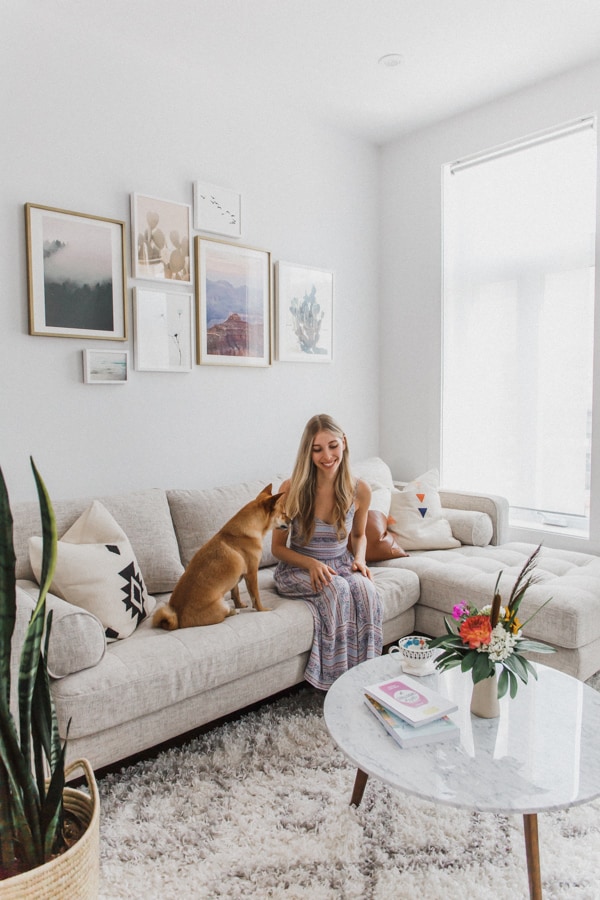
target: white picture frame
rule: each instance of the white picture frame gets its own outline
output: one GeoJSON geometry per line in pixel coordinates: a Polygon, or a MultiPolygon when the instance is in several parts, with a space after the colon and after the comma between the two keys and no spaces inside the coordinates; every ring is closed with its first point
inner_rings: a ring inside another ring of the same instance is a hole
{"type": "Polygon", "coordinates": [[[146,287],[134,287],[134,323],[135,367],[137,371],[147,371],[185,373],[192,371],[194,358],[193,353],[193,318],[194,296],[190,293],[172,290],[146,287]]]}
{"type": "Polygon", "coordinates": [[[132,277],[138,279],[192,285],[191,224],[191,205],[172,201],[134,192],[131,196],[131,217],[132,277]]]}
{"type": "Polygon", "coordinates": [[[194,226],[195,230],[224,235],[230,238],[240,238],[242,234],[242,194],[236,190],[222,187],[202,181],[194,181],[193,186],[194,208],[194,226]]]}
{"type": "Polygon", "coordinates": [[[119,351],[83,349],[82,353],[84,382],[88,384],[123,384],[127,382],[129,365],[128,358],[128,351],[119,351]]]}
{"type": "Polygon", "coordinates": [[[333,272],[304,265],[278,261],[276,267],[276,357],[279,362],[331,363],[333,359],[333,272]]]}

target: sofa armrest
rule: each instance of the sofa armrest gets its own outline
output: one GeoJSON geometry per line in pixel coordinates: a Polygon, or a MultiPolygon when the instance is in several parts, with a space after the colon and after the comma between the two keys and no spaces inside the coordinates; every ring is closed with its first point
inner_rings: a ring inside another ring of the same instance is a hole
{"type": "Polygon", "coordinates": [[[508,539],[509,504],[506,498],[496,495],[480,494],[469,492],[459,492],[440,490],[440,497],[443,508],[474,511],[486,513],[490,517],[493,527],[493,534],[490,542],[493,546],[505,543],[508,539]]]}
{"type": "MultiPolygon", "coordinates": [[[[509,504],[507,499],[499,495],[485,494],[463,491],[454,491],[439,489],[439,495],[443,508],[470,511],[482,512],[488,514],[492,522],[493,532],[491,545],[499,545],[508,541],[509,504]]],[[[395,481],[394,486],[400,490],[405,486],[405,482],[395,481]]]]}

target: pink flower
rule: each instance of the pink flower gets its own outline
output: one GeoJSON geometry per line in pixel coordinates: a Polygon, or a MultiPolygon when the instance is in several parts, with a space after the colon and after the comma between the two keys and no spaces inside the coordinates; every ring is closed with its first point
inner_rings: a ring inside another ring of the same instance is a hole
{"type": "Polygon", "coordinates": [[[462,623],[459,632],[461,638],[464,643],[468,645],[470,649],[476,649],[482,646],[489,645],[491,639],[492,631],[490,619],[488,615],[475,615],[468,618],[462,623]]]}
{"type": "Polygon", "coordinates": [[[465,615],[468,613],[468,608],[465,602],[461,601],[462,602],[454,606],[452,613],[453,618],[457,620],[461,619],[465,615]]]}

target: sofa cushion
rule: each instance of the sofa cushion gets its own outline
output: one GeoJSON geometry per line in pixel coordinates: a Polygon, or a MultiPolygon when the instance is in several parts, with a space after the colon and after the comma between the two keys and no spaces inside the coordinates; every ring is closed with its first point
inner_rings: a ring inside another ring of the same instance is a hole
{"type": "MultiPolygon", "coordinates": [[[[177,537],[182,563],[187,567],[197,550],[215,535],[220,528],[244,506],[256,497],[270,481],[261,479],[217,488],[200,490],[167,490],[167,497],[177,537]]],[[[271,532],[264,537],[260,567],[273,565],[276,561],[271,552],[271,532]]],[[[285,477],[277,475],[271,479],[274,494],[285,477]]]]}
{"type": "Polygon", "coordinates": [[[438,491],[439,483],[439,473],[435,470],[431,470],[408,484],[401,491],[396,489],[392,493],[390,512],[390,528],[397,537],[400,544],[406,550],[450,549],[460,546],[460,542],[453,537],[449,522],[443,515],[438,491]]]}
{"type": "MultiPolygon", "coordinates": [[[[310,650],[313,637],[313,618],[306,602],[278,596],[275,592],[272,566],[259,571],[259,586],[263,603],[272,611],[260,613],[248,608],[216,625],[178,629],[170,633],[155,627],[146,619],[128,640],[111,643],[102,661],[94,668],[60,680],[54,686],[61,733],[72,717],[70,733],[73,740],[130,721],[134,714],[139,718],[198,695],[200,704],[207,702],[201,696],[210,689],[241,679],[261,679],[263,670],[310,650]]],[[[418,577],[412,572],[373,568],[373,580],[382,594],[384,623],[413,608],[419,596],[418,577]]],[[[247,592],[241,588],[242,600],[249,602],[247,592]]],[[[169,595],[162,595],[157,601],[166,602],[169,595]]]]}
{"type": "MultiPolygon", "coordinates": [[[[51,678],[57,679],[96,665],[102,660],[106,649],[106,639],[103,625],[98,618],[85,610],[63,600],[57,596],[49,593],[46,598],[46,613],[52,612],[52,623],[48,645],[47,662],[48,672],[51,678]]],[[[20,581],[17,585],[17,604],[29,609],[29,616],[36,606],[40,586],[30,581],[20,581]]]]}
{"type": "Polygon", "coordinates": [[[443,508],[443,514],[450,525],[452,534],[461,544],[483,547],[489,545],[493,535],[493,524],[490,516],[486,513],[467,510],[449,509],[443,508]]]}
{"type": "MultiPolygon", "coordinates": [[[[50,590],[61,598],[94,614],[102,622],[108,641],[128,637],[142,620],[153,611],[156,602],[149,595],[130,543],[121,527],[99,501],[94,501],[58,542],[56,566],[50,590]]],[[[39,582],[42,560],[42,538],[35,536],[30,539],[30,558],[33,571],[39,582]]]]}
{"type": "MultiPolygon", "coordinates": [[[[551,597],[549,604],[524,627],[524,636],[569,649],[577,649],[600,638],[600,617],[598,613],[598,598],[600,594],[600,558],[589,554],[542,547],[535,570],[537,582],[529,588],[520,608],[519,619],[524,623],[551,597]]],[[[450,616],[454,605],[461,601],[480,607],[491,602],[498,574],[502,572],[499,587],[502,598],[507,597],[522,567],[534,548],[531,543],[513,542],[497,546],[482,547],[464,546],[454,550],[414,552],[407,558],[381,563],[382,566],[408,568],[419,576],[421,594],[418,609],[430,608],[440,613],[440,634],[443,630],[443,615],[450,616]]]]}
{"type": "MultiPolygon", "coordinates": [[[[181,560],[165,491],[160,489],[150,489],[97,498],[119,524],[129,539],[149,592],[153,594],[172,590],[183,571],[181,560]]],[[[29,559],[28,546],[29,536],[42,534],[38,502],[22,502],[13,506],[14,529],[13,534],[17,565],[17,578],[32,580],[33,574],[29,559]]],[[[94,498],[52,501],[59,535],[65,533],[90,504],[94,498]]]]}

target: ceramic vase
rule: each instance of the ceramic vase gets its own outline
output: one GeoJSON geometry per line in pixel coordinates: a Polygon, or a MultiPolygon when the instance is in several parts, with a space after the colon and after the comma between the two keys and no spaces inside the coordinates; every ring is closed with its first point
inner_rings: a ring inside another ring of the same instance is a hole
{"type": "Polygon", "coordinates": [[[479,717],[486,718],[494,718],[499,716],[500,712],[500,707],[497,693],[498,689],[497,675],[494,672],[494,675],[483,680],[473,684],[473,688],[470,709],[471,713],[479,717]]]}

